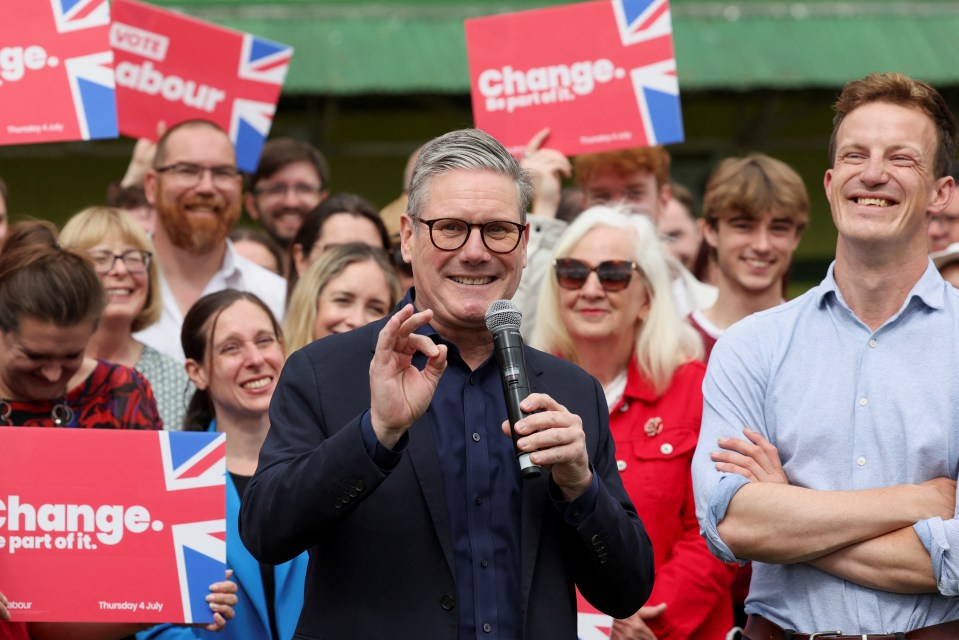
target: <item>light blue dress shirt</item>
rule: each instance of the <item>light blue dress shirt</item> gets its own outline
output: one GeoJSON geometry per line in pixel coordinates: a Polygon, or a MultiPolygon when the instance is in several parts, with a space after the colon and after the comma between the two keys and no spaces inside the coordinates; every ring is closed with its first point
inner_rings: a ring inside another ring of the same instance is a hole
{"type": "MultiPolygon", "coordinates": [[[[709,457],[721,436],[741,437],[744,425],[758,430],[776,446],[791,484],[819,490],[855,490],[916,483],[943,476],[956,479],[959,467],[959,292],[944,282],[931,262],[897,313],[874,332],[855,316],[842,297],[833,276],[834,263],[819,286],[790,302],[746,318],[725,332],[712,352],[704,385],[704,415],[700,439],[693,463],[694,486],[700,527],[713,553],[725,561],[737,560],[716,532],[736,491],[747,482],[742,476],[718,472],[709,457]]],[[[941,594],[904,595],[874,590],[841,579],[804,564],[778,565],[755,562],[746,610],[805,633],[839,629],[848,634],[906,631],[959,617],[959,521],[935,518],[916,523],[915,529],[930,555],[941,594]]]]}

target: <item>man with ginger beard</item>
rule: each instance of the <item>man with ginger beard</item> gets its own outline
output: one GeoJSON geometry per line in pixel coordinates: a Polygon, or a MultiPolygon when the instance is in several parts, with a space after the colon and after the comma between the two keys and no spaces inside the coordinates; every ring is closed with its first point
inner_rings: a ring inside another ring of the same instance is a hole
{"type": "Polygon", "coordinates": [[[136,334],[137,339],[175,358],[183,359],[179,336],[183,317],[195,301],[206,294],[229,288],[252,292],[262,298],[278,318],[282,318],[286,289],[285,279],[238,255],[227,236],[241,214],[242,180],[235,162],[235,151],[229,137],[214,123],[203,120],[191,120],[179,124],[166,131],[159,141],[152,167],[146,174],[144,184],[146,196],[158,213],[154,240],[163,306],[161,317],[157,323],[136,334]]]}

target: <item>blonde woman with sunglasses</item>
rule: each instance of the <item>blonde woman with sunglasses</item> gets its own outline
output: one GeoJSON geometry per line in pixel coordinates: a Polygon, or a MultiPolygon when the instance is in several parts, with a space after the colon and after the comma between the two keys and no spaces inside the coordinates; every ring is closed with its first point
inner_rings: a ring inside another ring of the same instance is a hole
{"type": "Polygon", "coordinates": [[[697,442],[702,412],[701,385],[705,370],[700,339],[680,317],[672,294],[668,263],[653,225],[645,216],[625,214],[609,207],[593,207],[579,216],[561,237],[554,253],[553,275],[541,290],[532,341],[535,346],[573,361],[599,380],[605,391],[610,412],[610,428],[617,447],[617,464],[622,480],[653,542],[656,571],[653,593],[645,606],[630,619],[613,621],[611,638],[720,640],[732,626],[731,569],[711,555],[698,531],[691,485],[690,464],[697,442]]]}

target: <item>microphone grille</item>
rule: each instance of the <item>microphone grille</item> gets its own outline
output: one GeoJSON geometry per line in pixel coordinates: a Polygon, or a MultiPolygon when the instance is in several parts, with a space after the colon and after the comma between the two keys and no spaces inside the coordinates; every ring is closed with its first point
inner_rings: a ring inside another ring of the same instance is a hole
{"type": "Polygon", "coordinates": [[[485,315],[485,323],[489,331],[493,333],[500,329],[507,327],[514,327],[518,330],[521,324],[522,318],[522,313],[516,304],[509,300],[497,300],[490,305],[485,315]]]}

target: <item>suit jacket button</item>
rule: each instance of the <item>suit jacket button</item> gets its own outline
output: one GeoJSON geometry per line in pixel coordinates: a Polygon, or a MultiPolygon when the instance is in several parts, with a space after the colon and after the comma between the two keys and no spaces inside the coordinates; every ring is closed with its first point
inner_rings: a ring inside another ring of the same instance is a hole
{"type": "Polygon", "coordinates": [[[354,482],[354,487],[356,491],[360,492],[364,490],[365,486],[364,482],[361,480],[356,480],[355,484],[354,482]]]}
{"type": "Polygon", "coordinates": [[[441,599],[441,606],[446,610],[452,610],[455,605],[455,600],[453,596],[449,594],[444,594],[441,599]]]}
{"type": "Polygon", "coordinates": [[[334,508],[339,509],[344,505],[343,501],[338,498],[337,498],[333,500],[334,508]]]}

